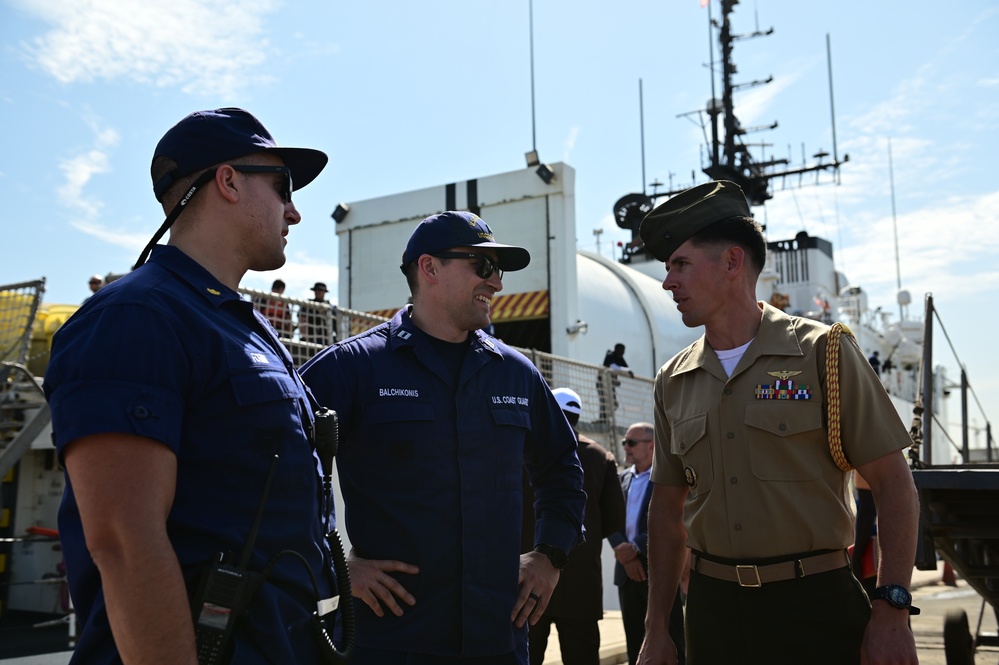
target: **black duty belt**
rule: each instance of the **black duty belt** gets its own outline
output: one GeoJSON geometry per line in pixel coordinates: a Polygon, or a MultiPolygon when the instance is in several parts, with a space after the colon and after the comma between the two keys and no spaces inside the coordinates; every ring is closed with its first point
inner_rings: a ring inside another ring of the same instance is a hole
{"type": "Polygon", "coordinates": [[[839,550],[823,554],[765,565],[733,565],[709,561],[696,552],[692,552],[692,569],[701,574],[717,579],[736,583],[743,587],[760,587],[765,583],[785,581],[839,569],[850,565],[850,559],[846,550],[839,550]]]}

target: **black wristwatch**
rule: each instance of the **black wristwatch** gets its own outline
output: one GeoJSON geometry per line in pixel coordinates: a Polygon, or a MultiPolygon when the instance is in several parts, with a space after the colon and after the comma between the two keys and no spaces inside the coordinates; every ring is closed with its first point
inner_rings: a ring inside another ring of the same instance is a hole
{"type": "Polygon", "coordinates": [[[554,567],[560,570],[564,568],[567,565],[568,559],[567,553],[556,547],[542,543],[535,546],[534,551],[546,555],[554,567]]]}
{"type": "Polygon", "coordinates": [[[902,586],[893,584],[893,585],[880,586],[875,589],[872,600],[884,600],[897,609],[907,609],[910,615],[916,615],[920,614],[920,608],[911,605],[912,599],[911,593],[902,586]]]}

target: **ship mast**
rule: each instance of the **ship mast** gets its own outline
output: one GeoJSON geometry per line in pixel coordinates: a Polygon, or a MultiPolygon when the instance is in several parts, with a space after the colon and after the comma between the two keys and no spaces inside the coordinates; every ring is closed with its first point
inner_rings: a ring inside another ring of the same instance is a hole
{"type": "MultiPolygon", "coordinates": [[[[773,34],[773,28],[742,34],[733,34],[730,17],[740,0],[721,0],[721,21],[712,20],[709,6],[709,27],[718,30],[718,44],[721,62],[721,99],[715,98],[715,72],[713,51],[711,58],[711,82],[712,96],[705,108],[695,112],[702,118],[702,128],[706,129],[704,122],[705,114],[710,122],[711,145],[706,152],[708,164],[702,163],[702,171],[713,180],[730,180],[742,188],[751,206],[762,205],[772,197],[770,181],[796,175],[800,186],[802,174],[816,172],[816,183],[820,172],[831,172],[835,183],[841,165],[849,160],[848,154],[839,159],[835,135],[835,118],[833,118],[833,148],[832,161],[823,161],[830,154],[820,150],[813,155],[814,162],[799,165],[791,165],[789,159],[755,157],[750,148],[764,149],[771,145],[766,143],[749,144],[744,140],[747,134],[776,129],[778,122],[756,127],[743,127],[735,112],[734,94],[741,89],[769,84],[774,77],[746,82],[734,82],[737,71],[733,58],[734,42],[773,34]]],[[[615,203],[614,212],[618,226],[631,230],[633,239],[621,261],[628,263],[633,256],[645,252],[637,233],[641,221],[659,198],[673,196],[696,183],[688,183],[674,189],[672,185],[668,191],[655,192],[650,196],[646,194],[644,184],[642,192],[625,195],[615,203]]],[[[830,103],[832,108],[831,60],[830,56],[830,103]]]]}
{"type": "Polygon", "coordinates": [[[743,128],[736,115],[734,107],[734,92],[741,88],[763,85],[771,83],[774,77],[745,83],[735,83],[732,78],[737,71],[732,58],[734,43],[739,40],[749,39],[772,34],[773,28],[739,35],[732,32],[730,17],[738,0],[721,0],[722,16],[719,32],[719,46],[722,63],[722,97],[720,105],[713,99],[706,110],[712,122],[713,149],[709,152],[711,161],[702,171],[714,180],[730,180],[741,186],[751,205],[761,205],[773,196],[770,192],[770,180],[777,178],[783,179],[788,176],[823,171],[838,173],[838,168],[850,158],[846,155],[840,160],[834,145],[833,160],[829,162],[820,161],[828,154],[821,151],[816,154],[817,162],[796,167],[790,166],[787,159],[777,158],[757,160],[750,151],[750,145],[744,142],[743,138],[747,133],[776,129],[777,122],[761,127],[743,128]],[[717,130],[719,119],[724,129],[724,137],[719,156],[717,130]]]}

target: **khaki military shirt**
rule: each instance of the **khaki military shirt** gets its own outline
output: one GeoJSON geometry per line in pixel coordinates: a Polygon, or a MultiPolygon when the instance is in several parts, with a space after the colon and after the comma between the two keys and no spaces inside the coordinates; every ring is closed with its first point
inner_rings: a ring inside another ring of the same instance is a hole
{"type": "MultiPolygon", "coordinates": [[[[845,548],[853,542],[853,510],[848,488],[849,475],[839,470],[831,456],[827,440],[825,354],[828,326],[812,320],[791,316],[763,302],[761,328],[729,378],[716,355],[703,337],[670,360],[659,370],[655,385],[656,444],[652,473],[653,483],[690,488],[684,514],[689,546],[701,552],[730,559],[768,558],[825,549],[845,548]]],[[[853,338],[843,334],[840,358],[842,448],[855,467],[911,445],[909,436],[879,380],[853,338]]]]}

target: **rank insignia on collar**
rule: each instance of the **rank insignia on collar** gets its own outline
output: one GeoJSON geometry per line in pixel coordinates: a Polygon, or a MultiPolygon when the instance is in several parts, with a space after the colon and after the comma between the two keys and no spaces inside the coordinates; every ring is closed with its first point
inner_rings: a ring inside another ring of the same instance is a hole
{"type": "Polygon", "coordinates": [[[692,467],[688,466],[684,468],[684,472],[685,480],[688,486],[692,489],[696,488],[697,484],[697,475],[695,470],[692,467]]]}
{"type": "Polygon", "coordinates": [[[221,295],[221,292],[215,289],[210,287],[206,287],[206,290],[209,294],[219,296],[217,295],[221,295]]]}

